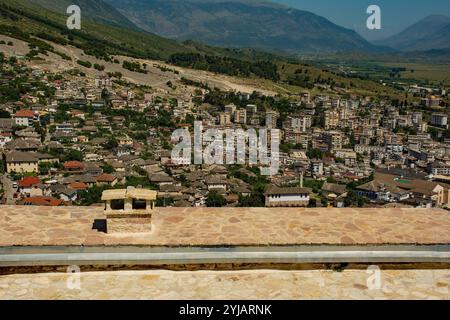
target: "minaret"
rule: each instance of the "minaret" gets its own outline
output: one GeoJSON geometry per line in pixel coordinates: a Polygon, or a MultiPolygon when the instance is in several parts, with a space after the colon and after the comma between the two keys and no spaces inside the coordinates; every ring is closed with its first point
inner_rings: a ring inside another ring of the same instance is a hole
{"type": "Polygon", "coordinates": [[[302,170],[300,173],[300,188],[303,188],[304,182],[303,184],[304,180],[303,182],[304,178],[304,173],[302,170]]]}

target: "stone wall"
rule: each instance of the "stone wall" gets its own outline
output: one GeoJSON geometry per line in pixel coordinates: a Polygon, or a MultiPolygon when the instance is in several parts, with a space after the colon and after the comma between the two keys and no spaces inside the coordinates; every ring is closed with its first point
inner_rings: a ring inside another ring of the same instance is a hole
{"type": "Polygon", "coordinates": [[[151,232],[151,214],[107,214],[107,234],[122,233],[147,233],[151,232]]]}

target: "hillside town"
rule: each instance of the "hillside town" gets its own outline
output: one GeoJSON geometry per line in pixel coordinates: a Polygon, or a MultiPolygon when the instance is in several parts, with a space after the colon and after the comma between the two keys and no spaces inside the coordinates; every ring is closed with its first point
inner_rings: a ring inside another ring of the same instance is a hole
{"type": "Polygon", "coordinates": [[[267,96],[260,92],[247,93],[220,90],[186,78],[177,83],[167,82],[163,89],[128,82],[118,73],[101,72],[94,76],[75,69],[55,73],[31,64],[26,58],[0,54],[0,131],[2,203],[7,204],[49,206],[79,205],[88,206],[100,204],[103,190],[138,187],[157,191],[157,206],[191,207],[395,207],[450,208],[450,133],[448,119],[448,88],[428,87],[409,85],[403,89],[414,100],[401,101],[347,93],[335,94],[317,94],[316,90],[300,92],[286,96],[267,96]],[[272,176],[263,176],[257,166],[216,164],[212,165],[179,164],[172,160],[171,152],[176,142],[171,137],[173,131],[180,128],[192,129],[195,121],[200,121],[204,129],[279,129],[281,134],[279,172],[272,176]]]}
{"type": "MultiPolygon", "coordinates": [[[[298,312],[294,302],[318,300],[450,300],[450,6],[431,0],[424,5],[393,3],[381,0],[368,4],[351,1],[235,0],[0,0],[0,300],[141,300],[154,312],[159,308],[168,319],[245,317],[288,318],[279,314],[298,312]]],[[[103,314],[112,308],[97,308],[103,314]]],[[[328,309],[336,316],[339,308],[328,309]]]]}

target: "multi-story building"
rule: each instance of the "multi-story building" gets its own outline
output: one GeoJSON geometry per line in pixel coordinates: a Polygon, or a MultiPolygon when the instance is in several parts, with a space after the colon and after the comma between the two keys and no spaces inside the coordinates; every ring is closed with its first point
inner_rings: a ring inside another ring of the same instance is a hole
{"type": "Polygon", "coordinates": [[[444,114],[438,113],[433,113],[431,119],[431,125],[435,126],[444,127],[448,126],[448,116],[444,114]]]}
{"type": "Polygon", "coordinates": [[[231,104],[224,107],[225,112],[230,114],[234,114],[234,113],[236,110],[236,106],[233,104],[231,104]]]}
{"type": "Polygon", "coordinates": [[[311,137],[309,134],[302,132],[298,130],[289,129],[285,131],[285,140],[296,144],[300,144],[304,149],[307,149],[310,141],[311,141],[311,137]]]}
{"type": "Polygon", "coordinates": [[[309,92],[304,92],[300,93],[300,98],[301,102],[306,103],[304,104],[309,104],[311,101],[311,96],[309,92]]]}
{"type": "Polygon", "coordinates": [[[15,125],[20,126],[25,126],[27,127],[32,126],[35,121],[39,121],[39,115],[38,113],[31,110],[19,110],[14,114],[15,125]]]}
{"type": "Polygon", "coordinates": [[[100,77],[96,77],[95,82],[95,87],[98,88],[102,88],[111,87],[112,83],[110,78],[109,77],[99,76],[100,77]]]}
{"type": "Polygon", "coordinates": [[[336,158],[339,158],[344,160],[345,161],[345,165],[350,166],[356,164],[357,158],[357,153],[354,151],[350,149],[342,149],[340,150],[335,150],[335,152],[334,154],[336,158]]]}
{"type": "Polygon", "coordinates": [[[310,164],[310,167],[311,175],[317,177],[323,176],[324,172],[324,168],[323,163],[321,160],[312,160],[310,164]]]}
{"type": "Polygon", "coordinates": [[[413,113],[412,114],[412,122],[414,125],[418,125],[422,124],[423,118],[423,116],[421,112],[415,112],[413,113]]]}
{"type": "Polygon", "coordinates": [[[447,164],[442,162],[436,161],[434,162],[429,164],[428,167],[428,171],[430,174],[437,175],[450,175],[450,165],[447,164]]]}
{"type": "Polygon", "coordinates": [[[328,130],[336,128],[339,124],[339,112],[338,112],[334,110],[327,110],[329,111],[325,111],[324,116],[325,114],[325,129],[328,130]]]}
{"type": "Polygon", "coordinates": [[[312,125],[312,120],[311,116],[307,115],[302,115],[297,117],[293,117],[289,116],[286,121],[284,125],[285,128],[289,128],[303,132],[306,132],[312,125]]]}
{"type": "Polygon", "coordinates": [[[253,104],[248,104],[246,107],[247,114],[249,115],[253,115],[257,113],[257,106],[253,104]]]}
{"type": "Polygon", "coordinates": [[[229,125],[231,122],[231,115],[228,113],[220,113],[219,118],[219,124],[222,125],[229,125]]]}
{"type": "Polygon", "coordinates": [[[366,153],[367,154],[371,154],[372,152],[383,153],[385,152],[385,148],[384,147],[376,146],[365,145],[359,144],[360,145],[355,145],[355,147],[354,149],[356,153],[362,154],[366,153]]]}
{"type": "Polygon", "coordinates": [[[247,113],[246,109],[239,109],[234,112],[234,122],[236,123],[245,125],[247,122],[247,113]]]}
{"type": "Polygon", "coordinates": [[[39,160],[37,156],[32,153],[26,152],[19,152],[15,151],[10,153],[5,156],[6,168],[7,173],[39,173],[39,160]]]}
{"type": "Polygon", "coordinates": [[[341,132],[335,131],[330,131],[328,132],[324,132],[323,136],[323,140],[328,146],[328,150],[331,151],[338,149],[342,149],[343,141],[343,137],[341,132]]]}
{"type": "Polygon", "coordinates": [[[441,99],[434,96],[429,97],[431,98],[425,98],[421,100],[422,107],[423,106],[428,108],[439,107],[440,105],[441,99]]]}
{"type": "Polygon", "coordinates": [[[266,114],[266,125],[267,129],[273,129],[277,128],[278,113],[275,111],[267,111],[266,114]]]}

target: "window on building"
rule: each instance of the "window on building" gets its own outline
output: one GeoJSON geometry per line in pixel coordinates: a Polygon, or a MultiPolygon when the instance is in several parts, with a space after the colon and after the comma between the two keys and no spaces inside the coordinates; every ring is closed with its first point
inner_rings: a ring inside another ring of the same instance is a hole
{"type": "Polygon", "coordinates": [[[114,210],[124,210],[125,206],[124,200],[123,199],[119,199],[117,200],[112,200],[111,203],[111,209],[114,210]]]}
{"type": "Polygon", "coordinates": [[[132,206],[133,210],[145,210],[146,208],[146,202],[145,200],[133,199],[133,201],[132,206]]]}

